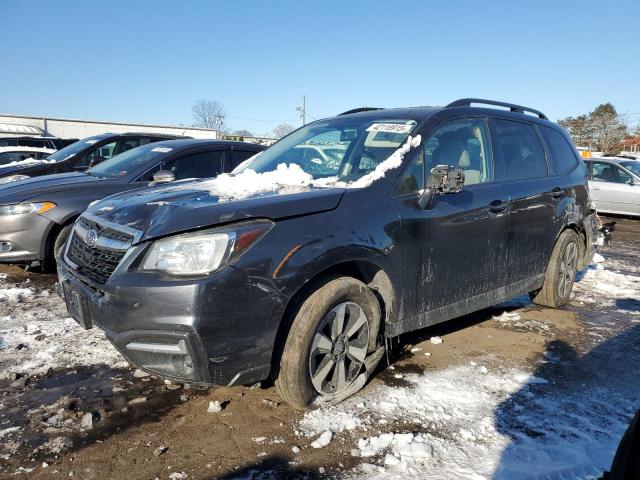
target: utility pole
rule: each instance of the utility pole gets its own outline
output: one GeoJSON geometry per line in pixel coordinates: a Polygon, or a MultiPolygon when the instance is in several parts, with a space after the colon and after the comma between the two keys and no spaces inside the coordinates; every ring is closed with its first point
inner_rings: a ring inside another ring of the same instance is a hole
{"type": "Polygon", "coordinates": [[[306,97],[304,94],[302,100],[302,105],[297,107],[296,109],[300,112],[300,116],[302,123],[303,127],[306,123],[306,97]]]}

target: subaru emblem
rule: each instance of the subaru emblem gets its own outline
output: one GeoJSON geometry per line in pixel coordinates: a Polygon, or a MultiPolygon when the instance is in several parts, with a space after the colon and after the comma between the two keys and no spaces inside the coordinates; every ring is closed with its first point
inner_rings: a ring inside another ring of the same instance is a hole
{"type": "Polygon", "coordinates": [[[96,230],[92,229],[87,232],[86,237],[86,244],[92,247],[95,246],[98,240],[98,233],[96,230]]]}

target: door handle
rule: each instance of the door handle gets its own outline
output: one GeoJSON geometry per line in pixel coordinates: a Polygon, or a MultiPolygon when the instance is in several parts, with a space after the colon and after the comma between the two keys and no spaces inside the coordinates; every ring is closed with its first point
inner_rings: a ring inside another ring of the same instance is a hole
{"type": "Polygon", "coordinates": [[[489,205],[488,209],[487,209],[489,213],[496,214],[500,213],[506,210],[508,203],[504,201],[498,200],[493,200],[489,205]]]}
{"type": "Polygon", "coordinates": [[[552,198],[557,199],[559,199],[563,197],[564,195],[564,190],[558,187],[555,187],[551,192],[551,194],[552,198]]]}

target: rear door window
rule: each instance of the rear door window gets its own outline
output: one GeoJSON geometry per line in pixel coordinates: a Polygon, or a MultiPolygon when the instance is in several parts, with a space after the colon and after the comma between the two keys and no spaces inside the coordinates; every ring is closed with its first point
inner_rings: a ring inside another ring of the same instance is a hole
{"type": "Polygon", "coordinates": [[[591,162],[591,180],[595,181],[604,182],[626,184],[632,184],[632,177],[627,173],[616,165],[610,163],[600,162],[591,162]]]}
{"type": "Polygon", "coordinates": [[[570,172],[576,168],[578,161],[576,154],[572,147],[563,135],[555,129],[543,126],[539,126],[539,128],[551,157],[551,163],[555,174],[562,175],[570,172]]]}
{"type": "Polygon", "coordinates": [[[542,177],[548,175],[548,170],[544,150],[534,127],[528,123],[499,119],[494,119],[496,134],[496,148],[500,150],[501,160],[498,170],[499,177],[504,180],[515,180],[542,177]]]}

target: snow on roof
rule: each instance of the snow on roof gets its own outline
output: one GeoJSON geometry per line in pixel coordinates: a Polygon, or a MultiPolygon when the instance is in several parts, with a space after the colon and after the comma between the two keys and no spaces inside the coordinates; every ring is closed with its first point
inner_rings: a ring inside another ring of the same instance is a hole
{"type": "Polygon", "coordinates": [[[0,147],[0,153],[9,152],[23,152],[28,153],[35,152],[48,153],[52,153],[56,151],[55,149],[52,149],[40,147],[18,146],[8,146],[4,147],[0,147]]]}
{"type": "Polygon", "coordinates": [[[8,123],[0,123],[0,134],[19,134],[41,136],[44,134],[43,130],[38,127],[29,125],[8,123]]]}

